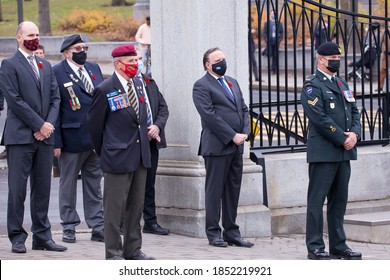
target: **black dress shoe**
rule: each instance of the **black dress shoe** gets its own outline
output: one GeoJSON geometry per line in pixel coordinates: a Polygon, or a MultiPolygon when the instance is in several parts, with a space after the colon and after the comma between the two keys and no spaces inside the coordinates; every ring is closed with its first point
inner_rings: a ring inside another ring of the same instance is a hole
{"type": "Polygon", "coordinates": [[[213,240],[209,240],[209,245],[211,245],[217,247],[228,247],[228,243],[223,240],[223,239],[219,237],[220,238],[216,237],[218,238],[214,238],[213,240]]]}
{"type": "Polygon", "coordinates": [[[227,245],[232,246],[234,245],[238,247],[244,247],[249,248],[255,245],[254,244],[254,243],[245,240],[241,238],[234,238],[236,239],[224,240],[229,244],[227,245]]]}
{"type": "Polygon", "coordinates": [[[15,253],[26,253],[26,248],[24,243],[20,241],[18,241],[12,244],[12,252],[15,253]]]}
{"type": "Polygon", "coordinates": [[[150,256],[148,256],[141,251],[140,250],[140,254],[136,256],[128,257],[124,258],[127,260],[155,260],[155,258],[150,256]]]}
{"type": "Polygon", "coordinates": [[[309,251],[308,254],[308,259],[315,260],[330,260],[330,256],[328,252],[324,251],[324,249],[314,249],[316,250],[309,251]]]}
{"type": "Polygon", "coordinates": [[[63,231],[62,240],[63,242],[70,243],[74,243],[76,242],[75,231],[70,229],[67,229],[63,231]]]}
{"type": "Polygon", "coordinates": [[[55,251],[59,252],[67,250],[67,247],[60,245],[56,244],[53,240],[48,240],[50,241],[42,242],[33,243],[32,248],[34,250],[40,250],[55,251]]]}
{"type": "Polygon", "coordinates": [[[99,232],[92,232],[91,239],[92,241],[103,242],[104,242],[104,232],[103,230],[99,232]]]}
{"type": "Polygon", "coordinates": [[[106,258],[106,260],[126,260],[121,256],[114,256],[112,257],[106,258]]]}
{"type": "Polygon", "coordinates": [[[330,257],[333,259],[337,259],[352,260],[361,260],[362,258],[362,254],[359,252],[355,252],[348,248],[349,249],[347,249],[343,251],[336,250],[332,250],[330,253],[330,257]]]}
{"type": "Polygon", "coordinates": [[[168,235],[170,230],[162,228],[161,226],[156,223],[156,224],[149,225],[151,226],[145,224],[143,228],[143,233],[147,233],[161,235],[168,235]]]}

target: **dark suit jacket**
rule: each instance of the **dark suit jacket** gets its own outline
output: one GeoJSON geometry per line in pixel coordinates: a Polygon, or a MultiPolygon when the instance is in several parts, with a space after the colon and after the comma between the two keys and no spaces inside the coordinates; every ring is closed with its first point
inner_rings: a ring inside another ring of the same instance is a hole
{"type": "MultiPolygon", "coordinates": [[[[104,172],[115,173],[127,173],[135,171],[141,164],[146,168],[151,167],[150,150],[147,128],[147,117],[146,106],[144,102],[139,102],[139,111],[140,117],[138,122],[136,114],[132,106],[112,112],[107,101],[106,94],[116,91],[123,93],[126,92],[122,86],[115,72],[111,77],[104,81],[95,88],[93,92],[93,100],[88,115],[88,127],[93,145],[98,155],[100,156],[101,168],[104,172]]],[[[143,87],[138,79],[134,79],[134,84],[137,90],[138,97],[139,95],[138,89],[143,87]]]]}
{"type": "MultiPolygon", "coordinates": [[[[13,56],[2,61],[1,72],[0,78],[7,104],[7,117],[3,139],[5,145],[24,144],[29,144],[34,143],[35,139],[33,134],[41,129],[44,122],[48,122],[55,126],[59,110],[60,99],[58,87],[52,68],[49,62],[36,56],[37,64],[42,66],[39,68],[40,80],[37,80],[30,64],[19,50],[13,56]]],[[[54,145],[54,137],[52,136],[43,141],[45,144],[54,145]]]]}
{"type": "MultiPolygon", "coordinates": [[[[87,124],[87,114],[92,102],[92,95],[87,92],[83,83],[74,72],[65,59],[63,61],[54,66],[53,70],[58,82],[61,98],[60,112],[55,131],[55,148],[61,148],[63,151],[68,152],[76,153],[88,151],[92,149],[92,143],[89,134],[87,124]],[[70,104],[70,96],[68,90],[64,85],[70,82],[73,83],[72,87],[81,105],[80,109],[73,111],[70,104]]],[[[100,67],[95,63],[86,62],[84,66],[92,81],[94,88],[103,81],[103,76],[100,67]]]]}
{"type": "Polygon", "coordinates": [[[263,34],[265,41],[266,39],[267,44],[280,46],[279,45],[283,37],[283,27],[282,23],[278,21],[278,22],[270,20],[268,23],[268,21],[266,22],[265,23],[263,30],[263,34]],[[273,29],[275,29],[275,37],[271,36],[273,35],[273,29]],[[278,29],[276,35],[276,24],[278,29]]]}
{"type": "Polygon", "coordinates": [[[355,102],[349,102],[344,98],[343,91],[349,90],[348,85],[344,80],[337,78],[337,82],[332,82],[321,72],[317,70],[315,74],[307,78],[304,83],[301,96],[301,102],[305,113],[309,120],[308,130],[307,157],[307,162],[338,162],[350,160],[354,160],[358,157],[356,147],[348,151],[344,149],[343,145],[346,139],[344,132],[348,131],[357,133],[359,139],[361,134],[360,115],[355,102]]]}
{"type": "Polygon", "coordinates": [[[239,86],[237,81],[229,76],[225,76],[226,81],[231,84],[231,90],[233,91],[237,101],[235,104],[222,87],[220,83],[211,75],[207,72],[204,76],[195,83],[193,89],[193,100],[196,107],[201,118],[202,128],[199,151],[199,155],[206,156],[217,156],[230,154],[234,152],[238,149],[243,153],[243,145],[236,146],[232,139],[236,133],[243,133],[249,135],[250,130],[249,125],[248,108],[245,103],[239,86]]]}
{"type": "Polygon", "coordinates": [[[165,130],[164,132],[165,127],[169,114],[168,108],[167,104],[154,79],[143,76],[145,82],[145,86],[150,104],[151,109],[153,117],[153,124],[159,127],[160,131],[160,135],[161,141],[156,143],[157,149],[163,148],[167,147],[166,143],[165,130]]]}

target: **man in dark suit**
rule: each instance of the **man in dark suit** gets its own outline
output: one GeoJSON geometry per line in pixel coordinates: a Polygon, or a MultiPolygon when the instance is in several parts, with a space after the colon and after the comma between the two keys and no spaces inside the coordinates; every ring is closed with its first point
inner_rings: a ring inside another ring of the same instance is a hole
{"type": "Polygon", "coordinates": [[[61,97],[60,112],[55,131],[55,144],[54,155],[59,158],[60,176],[59,199],[59,210],[63,228],[63,242],[76,243],[75,228],[81,223],[76,208],[77,181],[80,170],[82,182],[84,214],[87,225],[92,229],[91,241],[104,241],[103,201],[100,182],[103,174],[100,168],[99,157],[93,149],[87,126],[87,114],[92,102],[92,90],[104,79],[100,68],[97,63],[86,62],[88,47],[79,34],[75,34],[68,37],[63,41],[60,51],[64,55],[65,59],[53,67],[53,70],[58,82],[61,97]]]}
{"type": "Polygon", "coordinates": [[[266,41],[266,52],[270,58],[271,62],[271,73],[275,75],[279,57],[279,49],[280,45],[283,35],[283,27],[282,23],[278,20],[273,11],[271,11],[269,21],[266,22],[264,26],[263,33],[264,38],[266,41]]]}
{"type": "Polygon", "coordinates": [[[349,89],[347,82],[336,76],[340,66],[341,51],[339,46],[332,42],[327,42],[319,46],[317,53],[318,68],[315,74],[305,80],[301,96],[301,102],[305,113],[309,120],[307,150],[307,160],[309,164],[309,183],[307,199],[306,242],[309,259],[323,260],[332,258],[339,259],[361,259],[362,254],[351,250],[346,244],[346,237],[343,224],[348,198],[348,185],[351,173],[350,160],[357,160],[356,144],[361,133],[360,116],[353,93],[349,89]],[[325,244],[323,238],[323,206],[327,198],[327,218],[330,254],[325,251],[325,244]]]}
{"type": "Polygon", "coordinates": [[[203,155],[206,171],[205,199],[206,221],[206,233],[210,246],[225,247],[232,245],[243,247],[253,247],[253,243],[242,239],[236,220],[242,177],[244,144],[249,134],[249,126],[248,109],[244,101],[238,82],[230,76],[224,76],[227,68],[224,53],[218,48],[211,48],[204,53],[203,60],[204,69],[208,72],[195,83],[193,89],[193,100],[201,119],[202,129],[199,151],[199,155],[203,155]],[[221,206],[222,202],[222,210],[223,240],[221,236],[221,229],[219,225],[221,206]]]}
{"type": "Polygon", "coordinates": [[[155,180],[159,157],[159,149],[167,147],[164,129],[169,115],[168,107],[163,96],[158,87],[155,80],[142,74],[143,65],[142,56],[139,55],[138,59],[138,71],[135,79],[139,79],[143,86],[143,91],[146,92],[146,104],[149,108],[151,113],[151,119],[149,124],[148,122],[148,132],[150,140],[151,160],[151,168],[147,168],[147,176],[145,192],[145,197],[143,213],[144,224],[143,231],[144,233],[148,233],[160,235],[165,235],[169,234],[169,230],[161,227],[157,221],[155,199],[155,180]],[[158,140],[154,139],[154,135],[160,136],[158,140]]]}
{"type": "Polygon", "coordinates": [[[106,259],[148,260],[153,258],[144,254],[141,250],[142,238],[140,223],[144,201],[147,168],[151,168],[149,140],[147,122],[147,110],[141,82],[137,79],[133,79],[137,73],[138,65],[138,57],[133,45],[129,44],[116,47],[112,52],[115,70],[114,74],[96,87],[93,93],[93,99],[88,116],[88,125],[93,145],[100,158],[101,167],[104,173],[104,193],[103,198],[104,202],[105,254],[106,259]],[[124,230],[123,245],[120,234],[120,224],[123,212],[124,230]]]}
{"type": "Polygon", "coordinates": [[[24,203],[26,196],[27,180],[30,176],[31,195],[30,197],[33,241],[32,250],[64,251],[68,248],[57,244],[52,240],[51,227],[48,217],[48,212],[50,193],[54,138],[53,133],[58,114],[60,100],[57,82],[49,62],[33,55],[39,44],[39,30],[33,22],[26,21],[18,25],[16,38],[19,47],[17,52],[11,57],[2,61],[1,72],[1,82],[8,107],[4,135],[4,141],[8,155],[8,185],[9,191],[8,198],[7,221],[8,235],[12,245],[12,253],[26,253],[25,241],[28,235],[23,227],[24,203]]]}

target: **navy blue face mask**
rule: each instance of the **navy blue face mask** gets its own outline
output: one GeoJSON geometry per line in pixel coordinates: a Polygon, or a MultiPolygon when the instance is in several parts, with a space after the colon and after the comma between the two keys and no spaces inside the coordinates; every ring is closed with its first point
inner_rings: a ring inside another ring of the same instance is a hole
{"type": "Polygon", "coordinates": [[[225,59],[217,63],[213,64],[212,63],[212,68],[213,72],[220,76],[224,76],[224,75],[226,72],[227,68],[227,64],[225,59]]]}

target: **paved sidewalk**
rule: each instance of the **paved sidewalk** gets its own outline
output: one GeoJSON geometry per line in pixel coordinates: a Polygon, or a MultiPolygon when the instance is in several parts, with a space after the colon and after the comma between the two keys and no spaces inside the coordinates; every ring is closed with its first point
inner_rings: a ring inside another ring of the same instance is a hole
{"type": "MultiPolygon", "coordinates": [[[[254,260],[258,259],[267,260],[305,260],[306,256],[305,239],[304,235],[298,235],[278,236],[262,238],[249,238],[247,239],[255,243],[255,247],[249,248],[229,247],[225,248],[219,248],[208,245],[207,239],[203,238],[195,238],[172,234],[165,236],[161,236],[149,234],[143,234],[143,252],[154,257],[159,260],[254,260]]],[[[27,240],[26,244],[27,250],[27,254],[16,254],[11,252],[11,245],[6,235],[0,236],[0,260],[104,260],[104,243],[90,241],[91,233],[86,230],[81,230],[76,234],[77,242],[72,244],[61,242],[61,231],[57,231],[53,232],[53,238],[56,243],[67,246],[68,250],[64,252],[52,252],[31,250],[31,235],[27,240]]],[[[364,260],[390,260],[390,244],[373,244],[348,241],[348,245],[353,249],[362,252],[364,260]]]]}

